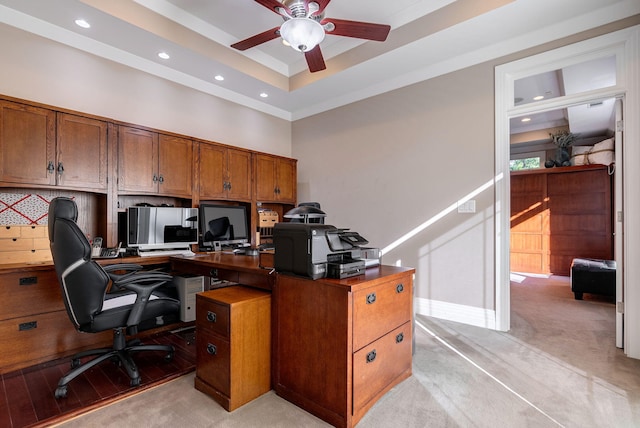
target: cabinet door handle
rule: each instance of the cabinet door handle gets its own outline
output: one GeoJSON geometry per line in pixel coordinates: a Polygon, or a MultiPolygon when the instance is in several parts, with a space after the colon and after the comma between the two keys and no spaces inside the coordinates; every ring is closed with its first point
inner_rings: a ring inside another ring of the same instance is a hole
{"type": "Polygon", "coordinates": [[[158,181],[158,176],[154,174],[153,177],[153,181],[154,183],[158,181]]]}
{"type": "Polygon", "coordinates": [[[397,293],[400,293],[404,291],[404,287],[402,283],[398,283],[400,284],[397,284],[396,289],[397,293]]]}
{"type": "Polygon", "coordinates": [[[366,354],[366,362],[369,363],[373,362],[376,358],[377,357],[377,353],[375,349],[366,354]]]}
{"type": "Polygon", "coordinates": [[[207,353],[209,353],[211,355],[216,355],[217,351],[217,347],[214,345],[210,343],[208,343],[207,346],[207,353]]]}
{"type": "Polygon", "coordinates": [[[366,304],[373,304],[376,300],[376,293],[371,293],[366,296],[366,304]]]}
{"type": "Polygon", "coordinates": [[[209,311],[207,311],[207,320],[210,322],[216,322],[217,318],[217,317],[216,313],[209,311]]]}
{"type": "Polygon", "coordinates": [[[53,162],[54,161],[49,161],[48,163],[47,170],[50,174],[54,174],[53,173],[55,169],[53,162]]]}
{"type": "Polygon", "coordinates": [[[403,333],[399,333],[396,337],[396,343],[400,343],[403,342],[404,338],[404,334],[403,333]]]}
{"type": "Polygon", "coordinates": [[[160,175],[158,179],[159,183],[163,183],[164,181],[164,179],[162,175],[160,175]]]}
{"type": "Polygon", "coordinates": [[[57,171],[59,175],[62,175],[64,171],[64,168],[62,162],[59,162],[58,165],[57,171]]]}

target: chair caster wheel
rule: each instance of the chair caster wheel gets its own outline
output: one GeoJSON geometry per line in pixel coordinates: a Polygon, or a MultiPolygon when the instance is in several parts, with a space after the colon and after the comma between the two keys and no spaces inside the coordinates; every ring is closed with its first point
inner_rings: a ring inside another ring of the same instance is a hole
{"type": "Polygon", "coordinates": [[[131,379],[130,383],[130,386],[135,387],[140,386],[141,382],[141,381],[140,377],[134,379],[131,379]]]}
{"type": "Polygon", "coordinates": [[[77,359],[72,359],[72,360],[70,365],[72,370],[73,369],[80,367],[81,363],[80,359],[76,358],[77,359]]]}
{"type": "Polygon", "coordinates": [[[55,393],[55,397],[56,399],[65,398],[67,395],[67,387],[66,385],[64,386],[60,386],[56,388],[55,393]]]}

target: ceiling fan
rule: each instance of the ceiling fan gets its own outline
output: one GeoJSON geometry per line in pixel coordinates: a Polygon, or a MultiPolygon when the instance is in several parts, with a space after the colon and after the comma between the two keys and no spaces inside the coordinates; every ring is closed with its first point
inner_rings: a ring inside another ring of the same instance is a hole
{"type": "Polygon", "coordinates": [[[324,18],[324,10],[331,0],[254,0],[281,16],[285,20],[282,25],[253,36],[231,45],[231,47],[242,51],[279,37],[294,49],[304,53],[310,71],[315,72],[327,69],[324,60],[319,44],[324,38],[328,34],[378,41],[385,41],[390,31],[390,26],[386,25],[355,21],[329,18],[324,18]]]}

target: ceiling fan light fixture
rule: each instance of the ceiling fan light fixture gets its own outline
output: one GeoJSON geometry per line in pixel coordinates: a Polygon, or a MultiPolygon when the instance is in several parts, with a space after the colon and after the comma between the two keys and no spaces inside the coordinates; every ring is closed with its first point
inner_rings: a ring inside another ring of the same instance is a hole
{"type": "Polygon", "coordinates": [[[324,28],[315,20],[304,17],[292,18],[287,20],[281,25],[280,30],[281,37],[294,49],[300,52],[306,52],[311,50],[324,40],[325,34],[324,28]]]}

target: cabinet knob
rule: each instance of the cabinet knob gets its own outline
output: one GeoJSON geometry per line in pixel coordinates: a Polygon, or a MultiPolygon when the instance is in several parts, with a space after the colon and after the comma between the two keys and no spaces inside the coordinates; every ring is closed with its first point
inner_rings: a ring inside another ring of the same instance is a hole
{"type": "Polygon", "coordinates": [[[375,349],[366,354],[366,362],[369,363],[373,362],[376,358],[377,357],[377,353],[375,349]]]}
{"type": "Polygon", "coordinates": [[[207,346],[207,353],[209,353],[211,355],[216,355],[217,351],[217,347],[214,345],[210,343],[208,343],[207,346]]]}
{"type": "Polygon", "coordinates": [[[376,300],[376,293],[371,293],[366,296],[366,304],[373,304],[376,300]]]}
{"type": "Polygon", "coordinates": [[[217,318],[217,317],[216,313],[209,311],[207,311],[207,320],[210,322],[216,322],[217,318]]]}
{"type": "Polygon", "coordinates": [[[402,293],[404,291],[404,287],[402,283],[398,284],[397,283],[396,289],[397,293],[402,293]]]}
{"type": "Polygon", "coordinates": [[[399,333],[396,337],[396,343],[400,343],[403,342],[404,338],[404,334],[403,333],[399,333]]]}

